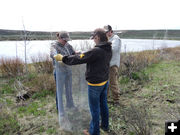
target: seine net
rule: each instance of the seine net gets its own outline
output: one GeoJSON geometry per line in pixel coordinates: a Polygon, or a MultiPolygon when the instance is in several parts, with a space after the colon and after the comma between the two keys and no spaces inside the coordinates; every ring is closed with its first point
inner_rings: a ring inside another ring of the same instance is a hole
{"type": "MultiPolygon", "coordinates": [[[[60,112],[58,113],[59,117],[59,120],[60,128],[64,130],[72,132],[74,134],[80,134],[80,131],[81,133],[83,129],[87,129],[89,127],[90,115],[88,103],[88,98],[87,83],[85,79],[85,71],[86,66],[85,64],[81,65],[75,65],[68,68],[72,69],[72,82],[68,80],[70,79],[65,77],[65,81],[61,80],[61,77],[57,78],[56,77],[56,81],[61,81],[64,83],[63,86],[63,93],[57,93],[57,95],[60,94],[62,94],[62,100],[59,100],[58,98],[58,104],[61,104],[57,106],[60,107],[60,112]],[[72,94],[70,91],[68,86],[72,84],[72,94]],[[61,112],[62,108],[63,105],[63,113],[61,112]],[[72,95],[72,98],[69,97],[72,95]]],[[[59,87],[59,84],[56,83],[57,87],[59,87]]],[[[58,71],[59,72],[60,71],[56,70],[56,75],[58,71]]]]}

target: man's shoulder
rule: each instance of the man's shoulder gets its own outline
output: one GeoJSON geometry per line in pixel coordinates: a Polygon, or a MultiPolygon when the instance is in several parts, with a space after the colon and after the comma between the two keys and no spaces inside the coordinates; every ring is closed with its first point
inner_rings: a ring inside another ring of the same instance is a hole
{"type": "Polygon", "coordinates": [[[116,40],[120,40],[120,37],[118,35],[114,34],[113,34],[111,38],[108,40],[111,42],[116,40]]]}
{"type": "Polygon", "coordinates": [[[67,46],[72,47],[72,45],[71,44],[67,42],[66,45],[67,46]]]}
{"type": "Polygon", "coordinates": [[[119,39],[120,41],[120,37],[116,34],[114,34],[113,39],[119,39]]]}
{"type": "Polygon", "coordinates": [[[84,52],[85,53],[97,54],[101,49],[98,47],[94,47],[89,50],[84,52]]]}

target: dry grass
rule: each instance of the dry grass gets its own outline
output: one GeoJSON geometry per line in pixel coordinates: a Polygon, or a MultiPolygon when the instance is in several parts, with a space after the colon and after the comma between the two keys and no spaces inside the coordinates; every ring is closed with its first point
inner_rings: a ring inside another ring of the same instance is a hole
{"type": "Polygon", "coordinates": [[[121,56],[121,62],[119,70],[120,75],[124,75],[130,77],[128,78],[132,78],[133,73],[140,71],[145,68],[151,65],[152,64],[154,64],[158,63],[163,60],[173,60],[180,61],[180,47],[176,47],[174,48],[164,48],[160,50],[150,50],[139,52],[122,53],[121,56]]]}
{"type": "Polygon", "coordinates": [[[11,76],[16,77],[14,76],[22,75],[24,72],[24,62],[19,58],[1,58],[0,61],[0,69],[3,77],[4,76],[11,76]]]}
{"type": "Polygon", "coordinates": [[[29,74],[29,75],[24,84],[25,86],[30,88],[30,91],[35,92],[39,92],[43,90],[54,91],[56,90],[55,81],[53,75],[49,76],[51,75],[47,74],[43,73],[44,74],[29,74]]]}
{"type": "Polygon", "coordinates": [[[137,106],[135,106],[131,104],[130,107],[123,110],[123,118],[127,126],[129,131],[130,131],[130,134],[135,135],[135,134],[138,135],[151,135],[152,129],[152,123],[151,121],[152,117],[149,113],[147,107],[147,105],[137,106]]]}
{"type": "Polygon", "coordinates": [[[176,47],[174,48],[165,48],[161,50],[159,50],[161,58],[165,60],[173,60],[180,61],[180,47],[176,47]]]}
{"type": "MultiPolygon", "coordinates": [[[[132,74],[136,72],[140,71],[146,67],[152,64],[157,63],[162,60],[180,60],[180,47],[177,47],[173,48],[164,48],[160,50],[150,50],[139,52],[122,53],[121,56],[121,62],[119,70],[121,75],[124,75],[130,78],[132,78],[132,74]]],[[[0,66],[1,74],[4,76],[13,76],[22,75],[24,71],[24,64],[22,60],[18,58],[1,58],[0,61],[1,65],[0,66]]],[[[34,68],[35,72],[40,73],[51,73],[53,72],[53,68],[52,61],[48,54],[41,54],[39,53],[38,55],[31,58],[31,61],[34,63],[30,66],[28,67],[34,68]]],[[[81,44],[81,47],[82,51],[84,46],[91,48],[90,47],[91,45],[89,44],[85,44],[83,47],[81,44]]]]}
{"type": "Polygon", "coordinates": [[[40,54],[40,52],[37,56],[31,57],[31,61],[33,62],[33,66],[34,66],[36,72],[39,73],[52,73],[53,72],[53,68],[52,61],[48,54],[40,54]]]}
{"type": "Polygon", "coordinates": [[[122,54],[121,57],[120,71],[120,72],[121,75],[125,75],[131,78],[132,78],[132,74],[141,70],[150,65],[154,63],[158,63],[160,61],[159,56],[159,55],[158,51],[154,50],[156,51],[144,51],[136,53],[132,53],[122,54]]]}

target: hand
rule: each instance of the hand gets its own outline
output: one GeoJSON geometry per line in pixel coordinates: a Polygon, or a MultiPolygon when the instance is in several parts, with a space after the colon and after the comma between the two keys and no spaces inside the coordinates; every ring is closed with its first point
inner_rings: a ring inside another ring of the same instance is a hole
{"type": "Polygon", "coordinates": [[[55,60],[58,61],[62,61],[63,56],[60,54],[58,54],[54,56],[55,60]]]}
{"type": "Polygon", "coordinates": [[[81,54],[81,51],[76,51],[75,54],[81,54]]]}

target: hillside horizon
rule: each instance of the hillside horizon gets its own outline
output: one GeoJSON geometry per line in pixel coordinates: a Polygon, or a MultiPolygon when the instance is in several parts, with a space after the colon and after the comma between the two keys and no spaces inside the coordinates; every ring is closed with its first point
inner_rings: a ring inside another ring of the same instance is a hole
{"type": "MultiPolygon", "coordinates": [[[[180,40],[180,30],[178,29],[158,29],[156,30],[115,30],[113,31],[121,37],[121,38],[136,39],[165,39],[176,40],[180,40]]],[[[0,29],[0,41],[9,40],[22,40],[26,39],[27,40],[52,40],[56,39],[56,38],[55,34],[60,31],[33,31],[25,30],[27,31],[21,30],[16,30],[0,29]]],[[[89,39],[90,35],[91,35],[92,31],[72,31],[74,32],[69,32],[71,38],[74,39],[89,39]]]]}

